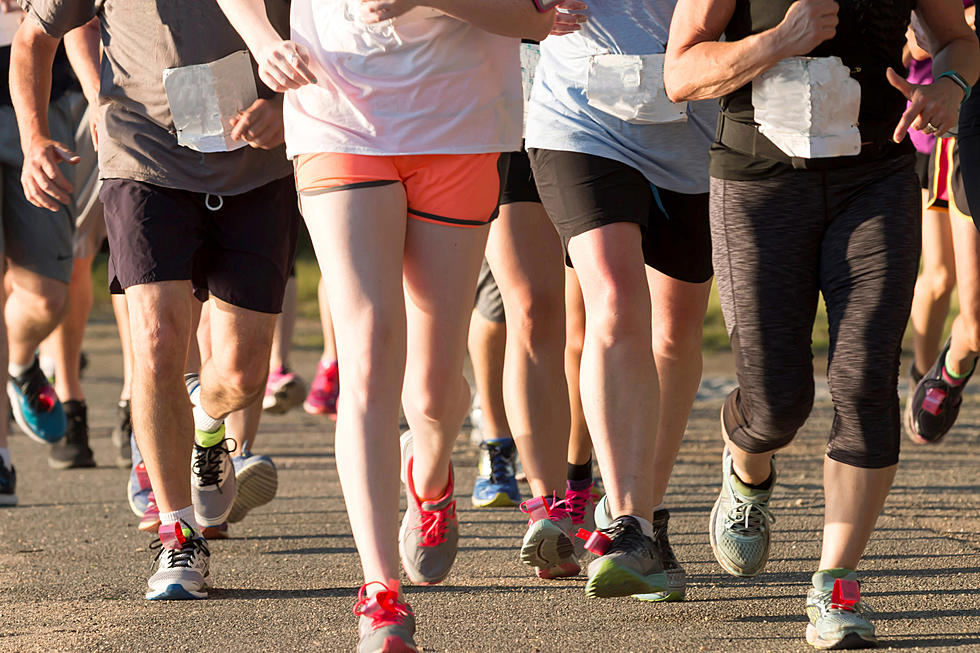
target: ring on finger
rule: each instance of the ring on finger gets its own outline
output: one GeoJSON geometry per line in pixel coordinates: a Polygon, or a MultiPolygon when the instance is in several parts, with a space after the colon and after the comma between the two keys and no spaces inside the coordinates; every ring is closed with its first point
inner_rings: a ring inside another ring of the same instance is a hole
{"type": "Polygon", "coordinates": [[[938,127],[937,127],[930,122],[928,122],[925,128],[925,133],[930,134],[934,134],[938,132],[940,132],[939,131],[938,127]]]}
{"type": "Polygon", "coordinates": [[[290,53],[287,57],[287,61],[292,65],[296,65],[294,64],[298,63],[299,58],[297,53],[293,52],[294,53],[290,53]]]}

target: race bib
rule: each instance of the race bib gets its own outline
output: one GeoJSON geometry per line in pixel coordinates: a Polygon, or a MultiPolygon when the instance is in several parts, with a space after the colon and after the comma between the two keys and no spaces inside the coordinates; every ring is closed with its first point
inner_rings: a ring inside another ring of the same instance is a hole
{"type": "Polygon", "coordinates": [[[792,57],[780,61],[772,68],[755,79],[752,84],[752,100],[755,120],[759,127],[759,131],[788,156],[810,159],[857,155],[861,149],[861,137],[857,126],[861,99],[860,84],[850,76],[850,71],[838,57],[792,57]]]}
{"type": "Polygon", "coordinates": [[[664,54],[640,55],[601,54],[590,56],[586,92],[588,104],[617,118],[634,124],[658,124],[685,121],[687,117],[687,103],[673,103],[667,98],[663,80],[664,54]]]}
{"type": "Polygon", "coordinates": [[[248,145],[243,141],[232,140],[230,135],[233,128],[231,121],[238,113],[251,106],[258,98],[250,57],[246,51],[239,51],[211,63],[166,69],[163,73],[163,82],[177,135],[179,145],[204,153],[232,151],[248,145]]]}

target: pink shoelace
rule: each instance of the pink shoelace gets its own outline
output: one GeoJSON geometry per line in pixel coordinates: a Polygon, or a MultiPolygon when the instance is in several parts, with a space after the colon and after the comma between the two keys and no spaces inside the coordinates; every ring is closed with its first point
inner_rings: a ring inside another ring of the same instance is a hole
{"type": "Polygon", "coordinates": [[[522,502],[519,509],[530,516],[531,523],[544,519],[549,519],[553,521],[559,521],[572,515],[572,509],[567,499],[558,500],[554,492],[551,498],[543,497],[536,497],[522,502]]]}
{"type": "Polygon", "coordinates": [[[592,496],[592,487],[590,486],[583,490],[566,489],[566,497],[565,501],[568,506],[568,512],[571,516],[572,524],[577,526],[585,523],[585,519],[586,511],[591,508],[593,503],[592,496]]]}
{"type": "Polygon", "coordinates": [[[376,629],[382,627],[401,624],[405,617],[413,614],[409,605],[398,600],[398,591],[379,581],[363,584],[358,593],[358,598],[353,610],[354,615],[368,617],[372,622],[372,627],[376,629]],[[383,589],[378,591],[373,597],[366,597],[368,587],[375,584],[380,585],[383,589]]]}
{"type": "Polygon", "coordinates": [[[453,500],[445,508],[429,511],[421,508],[421,524],[422,546],[427,547],[437,546],[445,542],[450,525],[455,518],[455,510],[456,504],[453,500]]]}

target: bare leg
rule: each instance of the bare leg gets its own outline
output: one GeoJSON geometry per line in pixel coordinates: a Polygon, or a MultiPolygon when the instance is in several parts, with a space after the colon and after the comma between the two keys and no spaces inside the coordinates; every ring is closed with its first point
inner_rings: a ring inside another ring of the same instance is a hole
{"type": "Polygon", "coordinates": [[[972,222],[955,215],[950,217],[955,255],[955,264],[960,311],[953,324],[951,344],[946,363],[951,372],[958,375],[968,374],[980,352],[980,236],[972,222]]]}
{"type": "Polygon", "coordinates": [[[289,358],[295,327],[298,301],[297,296],[297,283],[295,277],[290,277],[287,282],[282,311],[277,318],[270,361],[270,369],[277,370],[283,367],[289,368],[289,358]]]}
{"type": "Polygon", "coordinates": [[[506,337],[506,326],[504,322],[493,322],[486,319],[475,309],[471,316],[468,340],[468,348],[474,374],[476,389],[483,415],[481,433],[485,441],[512,437],[505,411],[503,392],[503,380],[506,337]]]}
{"type": "Polygon", "coordinates": [[[6,324],[9,353],[8,365],[29,365],[34,360],[38,345],[54,331],[65,313],[68,301],[68,284],[29,271],[10,262],[6,279],[10,284],[10,293],[7,298],[4,311],[6,324]]]}
{"type": "Polygon", "coordinates": [[[853,570],[857,568],[885,502],[898,466],[875,469],[867,469],[850,466],[825,457],[824,462],[825,514],[822,551],[819,569],[843,568],[853,570]]]}
{"type": "Polygon", "coordinates": [[[541,203],[519,202],[501,206],[499,217],[493,222],[486,248],[486,256],[501,293],[508,325],[503,387],[508,419],[533,496],[564,496],[566,481],[565,456],[559,452],[567,452],[569,428],[568,392],[564,375],[564,271],[561,243],[541,203]]]}
{"type": "Polygon", "coordinates": [[[93,294],[91,273],[92,257],[75,259],[68,291],[68,306],[65,316],[59,325],[42,344],[42,349],[55,360],[55,388],[59,398],[63,401],[74,400],[85,400],[80,378],[80,359],[85,329],[93,301],[93,294]]]}
{"type": "Polygon", "coordinates": [[[261,398],[243,409],[230,413],[226,420],[226,432],[236,443],[235,455],[241,455],[245,451],[251,450],[254,445],[259,428],[262,415],[261,398]]]}
{"type": "Polygon", "coordinates": [[[911,314],[911,323],[914,336],[914,360],[917,371],[924,373],[930,369],[938,356],[946,318],[949,311],[952,292],[956,284],[956,270],[954,266],[953,239],[949,216],[945,211],[923,210],[921,270],[916,282],[911,314]]]}
{"type": "Polygon", "coordinates": [[[325,280],[321,277],[318,287],[318,300],[321,324],[324,342],[324,347],[321,359],[328,364],[331,362],[338,360],[337,348],[335,334],[330,307],[327,298],[325,280]]]}
{"type": "Polygon", "coordinates": [[[584,346],[586,325],[585,307],[577,275],[573,268],[566,268],[565,294],[566,308],[566,328],[565,373],[568,386],[571,423],[567,460],[569,464],[583,465],[592,457],[592,443],[582,405],[580,390],[580,381],[582,354],[584,346]]]}
{"type": "Polygon", "coordinates": [[[111,299],[114,313],[119,333],[123,358],[123,387],[120,393],[120,401],[129,400],[131,395],[131,382],[133,370],[133,358],[127,299],[125,294],[113,294],[111,299]]]}
{"type": "Polygon", "coordinates": [[[632,223],[612,223],[571,238],[569,251],[580,280],[587,313],[586,336],[581,369],[581,391],[582,401],[613,516],[632,515],[651,520],[654,512],[652,467],[657,419],[659,390],[652,348],[651,309],[639,227],[632,223]]]}

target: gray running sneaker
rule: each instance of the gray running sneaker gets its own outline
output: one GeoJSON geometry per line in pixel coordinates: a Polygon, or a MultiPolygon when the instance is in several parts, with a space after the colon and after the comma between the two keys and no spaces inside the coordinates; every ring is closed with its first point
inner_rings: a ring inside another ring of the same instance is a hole
{"type": "Polygon", "coordinates": [[[530,515],[527,531],[523,539],[520,557],[522,563],[534,567],[537,577],[545,579],[576,576],[580,573],[581,568],[576,558],[575,547],[571,539],[573,524],[567,500],[556,500],[543,497],[537,497],[521,503],[521,510],[530,515]]]}
{"type": "Polygon", "coordinates": [[[818,649],[829,650],[866,648],[878,646],[874,626],[863,615],[870,610],[860,599],[860,588],[854,572],[846,569],[817,571],[812,578],[812,587],[808,592],[806,600],[806,611],[809,621],[806,631],[806,641],[818,649]]]}
{"type": "Polygon", "coordinates": [[[268,503],[275,498],[278,487],[278,472],[274,463],[268,456],[253,454],[247,450],[240,455],[232,458],[233,465],[235,469],[236,495],[230,512],[228,516],[228,521],[233,523],[241,521],[252,510],[268,503]]]}
{"type": "Polygon", "coordinates": [[[369,598],[365,595],[368,585],[362,586],[353,613],[359,617],[359,638],[357,653],[417,653],[418,649],[414,639],[416,627],[414,614],[410,605],[398,599],[398,590],[390,590],[385,584],[379,583],[384,589],[369,598]]]}
{"type": "Polygon", "coordinates": [[[211,585],[210,564],[210,552],[205,539],[199,534],[184,523],[159,526],[159,539],[151,543],[151,548],[158,548],[157,558],[158,570],[148,580],[149,589],[144,596],[148,600],[189,600],[207,598],[207,588],[211,585]]]}
{"type": "Polygon", "coordinates": [[[197,432],[192,461],[192,476],[191,481],[192,499],[197,523],[203,527],[218,526],[227,521],[236,497],[236,483],[235,470],[230,453],[235,449],[234,441],[224,438],[224,424],[216,434],[197,432]],[[220,437],[216,445],[204,447],[196,442],[203,436],[208,437],[220,437]]]}
{"type": "Polygon", "coordinates": [[[603,539],[606,545],[598,549],[587,543],[589,549],[602,554],[588,565],[588,580],[585,593],[590,597],[615,597],[668,591],[666,575],[660,561],[661,554],[655,541],[643,533],[639,520],[632,516],[621,516],[614,520],[610,526],[595,532],[592,538],[603,539]]]}
{"type": "Polygon", "coordinates": [[[406,487],[407,506],[399,534],[399,551],[403,566],[410,580],[418,585],[430,585],[439,583],[449,574],[457,553],[459,530],[456,514],[456,503],[454,497],[454,477],[452,465],[449,470],[449,482],[443,496],[431,501],[421,501],[416,494],[412,477],[413,454],[412,439],[410,430],[401,436],[402,468],[402,480],[406,487]]]}
{"type": "Polygon", "coordinates": [[[769,556],[771,529],[775,519],[768,507],[775,481],[775,465],[772,466],[772,483],[768,489],[753,489],[746,486],[734,473],[731,455],[726,448],[723,457],[723,470],[722,489],[710,515],[709,527],[710,543],[716,559],[725,571],[737,577],[755,577],[764,570],[769,556]]]}

